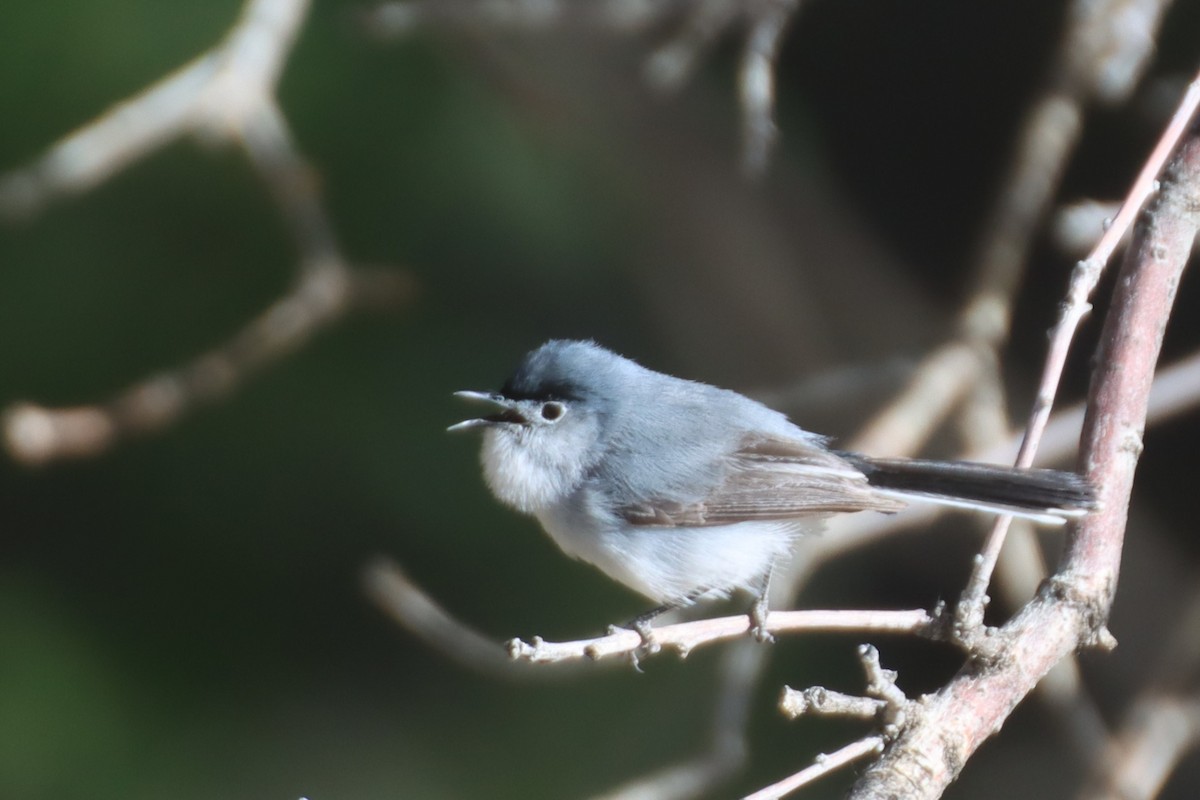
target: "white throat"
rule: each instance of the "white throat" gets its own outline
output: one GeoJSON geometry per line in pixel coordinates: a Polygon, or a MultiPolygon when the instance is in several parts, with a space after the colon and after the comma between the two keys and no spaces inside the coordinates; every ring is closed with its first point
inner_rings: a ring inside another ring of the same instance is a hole
{"type": "Polygon", "coordinates": [[[484,430],[481,459],[487,484],[497,499],[523,513],[533,514],[554,507],[576,489],[582,479],[585,465],[569,437],[555,436],[550,431],[527,427],[503,426],[484,430]]]}

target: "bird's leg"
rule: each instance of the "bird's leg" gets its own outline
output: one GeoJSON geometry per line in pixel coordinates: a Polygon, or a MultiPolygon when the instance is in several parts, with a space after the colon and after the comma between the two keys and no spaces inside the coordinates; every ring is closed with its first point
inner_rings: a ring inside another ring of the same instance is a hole
{"type": "Polygon", "coordinates": [[[774,569],[768,569],[764,575],[754,601],[748,613],[750,624],[750,632],[757,641],[764,643],[772,643],[776,640],[773,635],[767,631],[766,624],[769,611],[769,592],[771,575],[774,569]]]}
{"type": "Polygon", "coordinates": [[[641,646],[639,650],[645,655],[652,655],[658,652],[660,647],[654,636],[651,622],[658,617],[665,613],[682,606],[677,603],[666,603],[640,614],[621,626],[610,626],[610,630],[619,627],[636,631],[641,639],[641,646]]]}
{"type": "Polygon", "coordinates": [[[655,655],[661,648],[654,635],[651,622],[663,614],[671,611],[690,606],[705,595],[707,590],[698,590],[681,600],[667,602],[639,615],[623,625],[619,626],[610,626],[610,632],[617,627],[633,630],[639,634],[642,643],[639,652],[643,655],[655,655]]]}

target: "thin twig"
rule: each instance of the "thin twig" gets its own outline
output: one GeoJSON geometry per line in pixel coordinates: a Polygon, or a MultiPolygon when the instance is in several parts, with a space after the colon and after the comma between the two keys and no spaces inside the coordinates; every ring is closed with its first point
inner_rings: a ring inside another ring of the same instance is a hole
{"type": "Polygon", "coordinates": [[[814,764],[785,779],[746,796],[743,800],[777,800],[816,780],[860,759],[882,752],[885,742],[881,736],[870,736],[846,746],[830,754],[818,756],[814,764]]]}
{"type": "Polygon", "coordinates": [[[881,665],[877,649],[870,645],[859,645],[858,654],[866,676],[866,696],[855,696],[829,690],[823,687],[811,687],[798,691],[786,686],[780,702],[780,710],[791,719],[808,714],[823,716],[839,716],[857,719],[880,719],[885,725],[897,730],[910,702],[895,684],[897,674],[891,670],[885,670],[881,665]]]}

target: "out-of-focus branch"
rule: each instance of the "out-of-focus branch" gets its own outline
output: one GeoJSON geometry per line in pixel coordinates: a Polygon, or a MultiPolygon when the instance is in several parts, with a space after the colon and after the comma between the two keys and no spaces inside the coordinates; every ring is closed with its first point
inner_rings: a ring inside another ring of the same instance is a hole
{"type": "Polygon", "coordinates": [[[672,18],[681,20],[677,32],[653,51],[645,63],[645,78],[652,87],[671,92],[684,85],[713,43],[740,22],[746,30],[739,68],[738,89],[742,118],[742,167],[749,176],[758,177],[765,169],[778,134],[774,119],[776,66],[785,30],[798,11],[800,0],[595,0],[583,3],[566,0],[544,0],[532,4],[523,0],[398,0],[377,5],[362,17],[366,29],[380,39],[408,35],[418,25],[436,23],[476,29],[543,31],[552,28],[579,27],[621,35],[637,35],[672,18]]]}
{"type": "Polygon", "coordinates": [[[191,410],[223,400],[259,368],[300,348],[310,336],[340,317],[360,300],[362,280],[373,292],[388,291],[398,301],[413,294],[413,286],[405,274],[396,272],[370,273],[314,268],[303,274],[293,290],[275,302],[226,343],[181,366],[137,382],[105,403],[67,408],[48,408],[31,403],[15,403],[3,412],[2,421],[4,446],[15,461],[32,466],[60,460],[100,455],[125,437],[154,433],[172,425],[191,410]]]}
{"type": "Polygon", "coordinates": [[[1061,207],[1056,211],[1052,224],[1051,238],[1056,246],[1063,254],[1073,258],[1083,257],[1088,253],[1119,211],[1121,204],[1114,202],[1102,202],[1095,200],[1081,200],[1061,207]]]}
{"type": "Polygon", "coordinates": [[[1127,709],[1119,729],[1094,759],[1093,774],[1081,796],[1081,800],[1149,800],[1156,796],[1183,757],[1200,745],[1200,695],[1195,688],[1200,672],[1200,590],[1193,588],[1187,601],[1174,613],[1170,638],[1143,688],[1127,709]]]}
{"type": "Polygon", "coordinates": [[[725,652],[720,662],[715,705],[707,749],[685,760],[631,780],[592,800],[683,800],[712,792],[714,787],[734,775],[746,762],[748,750],[746,731],[759,676],[766,661],[765,652],[770,649],[755,641],[744,639],[732,644],[725,652]]]}
{"type": "Polygon", "coordinates": [[[987,233],[974,259],[976,288],[960,319],[969,339],[998,343],[1007,338],[1013,297],[1023,274],[1033,237],[1046,216],[1069,157],[1079,140],[1085,107],[1096,101],[1114,105],[1125,100],[1135,87],[1154,49],[1156,34],[1171,0],[1076,0],[1070,7],[1064,35],[1044,91],[1026,115],[1011,165],[996,205],[983,228],[987,233]]]}
{"type": "Polygon", "coordinates": [[[1095,784],[1080,795],[1081,800],[1152,800],[1157,797],[1181,759],[1200,744],[1200,696],[1153,695],[1143,697],[1131,708],[1125,725],[1103,753],[1101,760],[1102,771],[1095,779],[1095,784]]]}
{"type": "Polygon", "coordinates": [[[742,108],[742,168],[748,175],[757,176],[765,173],[778,133],[774,118],[776,66],[784,34],[799,5],[799,0],[761,0],[756,4],[763,8],[750,21],[739,73],[739,95],[742,108]]]}
{"type": "Polygon", "coordinates": [[[979,376],[982,365],[976,348],[962,342],[951,342],[943,345],[925,358],[904,390],[889,402],[888,407],[878,414],[857,434],[852,445],[853,449],[878,456],[910,455],[917,452],[963,398],[979,376]]]}
{"type": "Polygon", "coordinates": [[[1161,191],[1126,255],[1104,331],[1084,425],[1082,461],[1086,475],[1097,489],[1099,509],[1070,530],[1062,567],[1032,602],[989,638],[987,645],[944,689],[929,697],[881,759],[867,769],[850,796],[857,798],[938,798],[983,741],[997,731],[1015,706],[1056,663],[1079,647],[1114,645],[1105,625],[1116,587],[1132,482],[1140,451],[1154,369],[1178,281],[1189,258],[1200,224],[1200,138],[1185,139],[1164,175],[1161,191]]]}
{"type": "Polygon", "coordinates": [[[14,219],[34,214],[57,197],[86,191],[173,140],[189,133],[202,133],[224,139],[236,134],[262,103],[270,101],[285,62],[309,10],[310,0],[250,0],[225,42],[135,96],[122,102],[51,147],[41,159],[0,179],[0,215],[14,219]]]}
{"type": "Polygon", "coordinates": [[[522,674],[528,675],[530,671],[518,669],[500,645],[453,616],[411,580],[397,564],[383,557],[377,557],[364,568],[362,576],[363,587],[368,597],[394,621],[463,667],[493,676],[513,677],[522,674]]]}
{"type": "Polygon", "coordinates": [[[382,38],[395,38],[408,35],[422,25],[437,25],[523,31],[570,27],[607,30],[625,34],[638,34],[670,17],[680,13],[694,0],[598,0],[582,3],[565,0],[548,0],[530,3],[525,0],[493,0],[487,3],[476,0],[400,0],[379,4],[361,14],[361,20],[367,31],[382,38]]]}
{"type": "Polygon", "coordinates": [[[217,47],[63,139],[34,164],[0,178],[0,217],[15,219],[35,214],[56,198],[88,190],[177,137],[193,134],[239,145],[270,192],[292,236],[301,264],[295,286],[225,343],[187,363],[137,382],[106,402],[69,408],[46,408],[33,403],[15,403],[2,414],[4,445],[14,460],[29,465],[99,455],[125,437],[163,430],[195,408],[222,400],[262,366],[298,349],[314,334],[355,308],[407,303],[415,295],[415,280],[404,271],[351,269],[337,246],[333,225],[320,199],[314,170],[299,152],[275,99],[276,86],[309,7],[309,0],[251,0],[227,38],[217,47]]]}

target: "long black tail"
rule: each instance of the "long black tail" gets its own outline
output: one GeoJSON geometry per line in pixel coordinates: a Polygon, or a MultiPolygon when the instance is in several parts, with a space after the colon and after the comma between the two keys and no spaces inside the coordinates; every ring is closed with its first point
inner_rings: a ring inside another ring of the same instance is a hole
{"type": "Polygon", "coordinates": [[[1045,521],[1060,521],[1085,515],[1096,506],[1093,487],[1078,473],[1046,469],[1020,468],[970,462],[952,462],[900,459],[877,459],[854,453],[838,453],[865,474],[871,485],[900,496],[942,504],[1010,514],[1045,521]]]}

